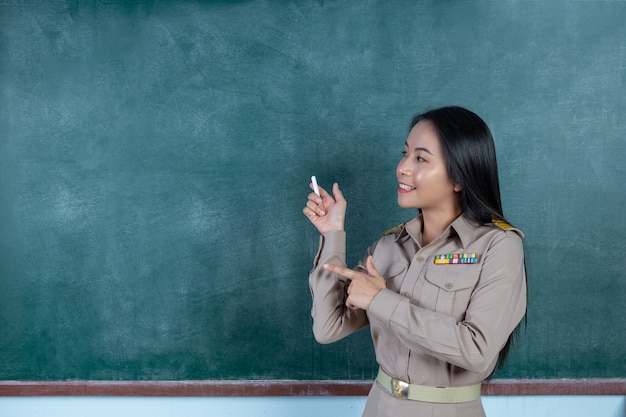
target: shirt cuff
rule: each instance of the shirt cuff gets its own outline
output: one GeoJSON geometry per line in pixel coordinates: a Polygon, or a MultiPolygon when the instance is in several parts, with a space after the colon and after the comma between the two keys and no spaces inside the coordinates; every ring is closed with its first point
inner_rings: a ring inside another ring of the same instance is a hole
{"type": "Polygon", "coordinates": [[[391,290],[384,288],[378,292],[378,293],[373,299],[369,306],[368,313],[380,320],[390,325],[392,317],[398,306],[402,301],[407,300],[407,298],[391,290]]]}
{"type": "Polygon", "coordinates": [[[346,232],[339,230],[332,230],[320,237],[319,249],[314,259],[314,267],[318,267],[320,259],[338,255],[345,258],[346,250],[346,232]]]}
{"type": "Polygon", "coordinates": [[[341,230],[332,230],[327,232],[324,236],[326,251],[331,253],[338,254],[345,254],[346,242],[346,232],[341,230]]]}

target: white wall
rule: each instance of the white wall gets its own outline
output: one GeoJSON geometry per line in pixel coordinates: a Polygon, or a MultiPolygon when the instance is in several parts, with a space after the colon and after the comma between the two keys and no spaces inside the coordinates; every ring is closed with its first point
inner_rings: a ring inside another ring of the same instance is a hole
{"type": "MultiPolygon", "coordinates": [[[[165,397],[0,397],[0,417],[111,417],[194,417],[217,416],[246,417],[262,416],[281,417],[360,417],[366,397],[165,397]]],[[[626,417],[626,396],[483,396],[487,417],[626,417]]]]}

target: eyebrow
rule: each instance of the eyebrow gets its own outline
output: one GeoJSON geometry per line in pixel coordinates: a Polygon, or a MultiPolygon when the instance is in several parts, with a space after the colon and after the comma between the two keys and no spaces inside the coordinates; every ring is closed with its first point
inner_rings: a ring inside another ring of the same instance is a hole
{"type": "MultiPolygon", "coordinates": [[[[414,148],[414,151],[422,151],[434,156],[435,156],[429,149],[422,147],[418,147],[414,148]]],[[[406,141],[404,146],[408,148],[408,144],[406,141]]]]}

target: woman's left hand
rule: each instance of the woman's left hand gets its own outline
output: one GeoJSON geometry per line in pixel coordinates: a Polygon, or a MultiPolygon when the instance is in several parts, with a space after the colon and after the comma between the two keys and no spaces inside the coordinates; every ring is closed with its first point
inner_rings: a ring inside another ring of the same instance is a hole
{"type": "Polygon", "coordinates": [[[364,310],[368,309],[373,299],[378,293],[382,289],[386,287],[385,279],[375,268],[372,261],[372,256],[368,256],[366,263],[368,273],[367,274],[343,267],[329,264],[324,264],[324,269],[342,276],[351,280],[348,290],[348,297],[345,304],[352,309],[359,308],[364,310]]]}

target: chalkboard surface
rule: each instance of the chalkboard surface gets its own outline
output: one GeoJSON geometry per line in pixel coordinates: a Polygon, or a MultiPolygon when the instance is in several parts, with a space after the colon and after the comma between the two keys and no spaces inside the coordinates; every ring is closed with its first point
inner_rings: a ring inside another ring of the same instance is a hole
{"type": "Polygon", "coordinates": [[[307,278],[319,236],[301,213],[312,174],[326,187],[339,181],[348,200],[348,259],[352,265],[382,231],[416,215],[396,206],[394,172],[413,113],[452,103],[473,109],[489,123],[496,139],[506,215],[527,234],[530,296],[527,329],[521,333],[502,378],[562,378],[625,377],[626,269],[626,116],[626,2],[304,1],[68,1],[0,1],[0,380],[368,379],[374,376],[376,365],[367,330],[329,346],[318,345],[311,335],[310,300],[307,278]]]}

